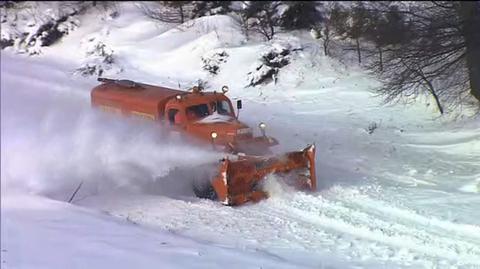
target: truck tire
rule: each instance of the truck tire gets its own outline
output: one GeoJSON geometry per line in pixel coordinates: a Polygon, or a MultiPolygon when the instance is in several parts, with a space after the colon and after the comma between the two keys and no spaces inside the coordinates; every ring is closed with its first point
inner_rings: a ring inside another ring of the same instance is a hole
{"type": "Polygon", "coordinates": [[[208,178],[205,178],[201,179],[195,178],[192,185],[195,195],[199,198],[212,200],[216,200],[217,199],[217,195],[215,191],[208,178]]]}

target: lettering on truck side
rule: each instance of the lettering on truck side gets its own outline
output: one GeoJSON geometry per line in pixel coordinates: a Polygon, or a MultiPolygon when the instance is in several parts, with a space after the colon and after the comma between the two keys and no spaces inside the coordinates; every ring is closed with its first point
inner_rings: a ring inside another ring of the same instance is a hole
{"type": "Polygon", "coordinates": [[[119,108],[108,106],[102,105],[98,106],[104,111],[113,113],[118,114],[122,114],[121,109],[119,108]]]}
{"type": "Polygon", "coordinates": [[[153,115],[141,112],[136,111],[132,111],[129,113],[135,116],[139,116],[138,117],[151,120],[155,120],[157,118],[153,115]]]}

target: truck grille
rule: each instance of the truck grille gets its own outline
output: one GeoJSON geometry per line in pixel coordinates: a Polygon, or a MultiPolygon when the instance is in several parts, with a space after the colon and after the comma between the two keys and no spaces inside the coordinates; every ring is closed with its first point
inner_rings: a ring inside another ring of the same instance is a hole
{"type": "Polygon", "coordinates": [[[239,129],[238,128],[237,133],[238,136],[242,136],[252,134],[252,129],[250,128],[241,128],[243,129],[239,129]]]}

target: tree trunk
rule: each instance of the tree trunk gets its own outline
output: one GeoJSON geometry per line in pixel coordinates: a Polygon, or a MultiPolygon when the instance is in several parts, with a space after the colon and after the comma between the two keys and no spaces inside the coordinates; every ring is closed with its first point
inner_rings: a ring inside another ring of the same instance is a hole
{"type": "Polygon", "coordinates": [[[270,34],[269,40],[273,39],[274,34],[275,32],[273,24],[273,22],[269,22],[270,34]]]}
{"type": "Polygon", "coordinates": [[[360,65],[361,62],[361,56],[360,45],[358,37],[356,40],[356,45],[358,56],[358,61],[360,65]]]}
{"type": "Polygon", "coordinates": [[[330,40],[330,29],[328,23],[325,25],[324,36],[324,40],[323,44],[324,48],[324,55],[327,56],[329,55],[328,49],[330,40]]]}
{"type": "Polygon", "coordinates": [[[83,183],[83,181],[80,182],[80,183],[73,193],[68,201],[68,203],[72,203],[73,200],[75,196],[80,189],[83,183]]]}
{"type": "Polygon", "coordinates": [[[425,79],[426,82],[430,92],[434,98],[437,106],[439,110],[440,114],[442,114],[443,116],[444,111],[437,94],[436,93],[434,88],[430,81],[429,81],[425,79]]]}
{"type": "Polygon", "coordinates": [[[382,48],[380,47],[378,47],[379,55],[379,59],[380,71],[383,71],[383,61],[382,48]]]}
{"type": "Polygon", "coordinates": [[[324,49],[324,55],[327,56],[328,56],[328,46],[329,40],[330,39],[326,38],[323,43],[324,49]]]}
{"type": "Polygon", "coordinates": [[[244,31],[244,34],[247,41],[249,40],[249,30],[251,29],[249,29],[247,21],[248,21],[248,18],[243,16],[244,15],[240,15],[240,19],[243,31],[244,31]]]}
{"type": "Polygon", "coordinates": [[[443,115],[444,111],[434,87],[430,80],[426,77],[422,69],[420,68],[416,69],[414,69],[417,73],[422,79],[425,83],[429,92],[431,93],[435,100],[437,107],[438,108],[441,115],[443,115]]]}
{"type": "Polygon", "coordinates": [[[480,101],[480,30],[477,28],[480,23],[480,6],[477,1],[460,1],[460,15],[462,19],[462,31],[466,44],[466,61],[469,74],[470,88],[470,92],[476,99],[480,101]]]}
{"type": "Polygon", "coordinates": [[[179,9],[181,20],[182,25],[184,22],[184,13],[183,6],[181,5],[179,5],[179,9]]]}

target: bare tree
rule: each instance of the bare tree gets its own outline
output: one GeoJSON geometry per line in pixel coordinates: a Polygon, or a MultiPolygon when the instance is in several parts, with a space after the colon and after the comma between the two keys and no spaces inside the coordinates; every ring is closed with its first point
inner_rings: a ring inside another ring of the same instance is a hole
{"type": "Polygon", "coordinates": [[[247,1],[239,1],[238,3],[241,5],[235,5],[231,7],[232,14],[233,16],[232,17],[241,28],[242,32],[245,36],[248,41],[249,38],[249,31],[250,31],[248,23],[249,15],[247,11],[246,13],[247,6],[248,8],[249,2],[247,1]]]}
{"type": "Polygon", "coordinates": [[[190,12],[192,8],[191,1],[155,1],[157,2],[143,3],[138,6],[143,12],[147,16],[151,18],[162,22],[171,23],[184,23],[189,16],[190,12]]]}
{"type": "Polygon", "coordinates": [[[334,29],[334,23],[335,17],[338,13],[337,14],[338,9],[338,5],[327,4],[324,13],[322,17],[322,22],[320,27],[316,27],[316,29],[314,28],[319,34],[318,38],[322,40],[323,50],[324,48],[324,54],[325,56],[329,56],[330,54],[329,50],[332,39],[335,34],[334,29]]]}
{"type": "Polygon", "coordinates": [[[359,65],[361,62],[362,56],[361,54],[360,39],[365,36],[366,30],[368,26],[368,12],[363,3],[358,1],[352,9],[349,19],[347,20],[346,35],[349,38],[355,40],[355,50],[357,51],[358,61],[359,65]]]}
{"type": "MultiPolygon", "coordinates": [[[[384,96],[386,101],[397,101],[409,97],[415,97],[423,93],[430,93],[434,99],[439,111],[442,115],[447,107],[454,109],[468,101],[472,95],[480,101],[479,81],[480,57],[478,50],[480,46],[478,29],[480,13],[478,3],[472,5],[461,2],[443,2],[426,2],[406,10],[397,11],[405,15],[408,31],[401,43],[389,45],[385,51],[382,63],[376,63],[369,68],[379,73],[386,83],[378,91],[384,96]]],[[[389,12],[383,9],[378,12],[389,12]]]]}
{"type": "Polygon", "coordinates": [[[378,12],[368,11],[368,15],[369,19],[365,31],[365,35],[366,39],[371,41],[375,44],[376,50],[378,53],[378,64],[380,71],[383,71],[383,53],[385,48],[394,46],[401,45],[408,36],[409,29],[405,21],[405,17],[400,13],[397,6],[386,6],[386,12],[378,12]]]}
{"type": "Polygon", "coordinates": [[[164,5],[174,10],[174,14],[176,12],[178,17],[180,18],[180,23],[184,23],[187,16],[187,6],[191,4],[192,1],[162,1],[164,5]]]}
{"type": "Polygon", "coordinates": [[[368,12],[364,5],[362,1],[357,1],[353,6],[347,9],[341,7],[337,5],[331,10],[330,19],[330,25],[340,37],[344,40],[353,40],[356,44],[352,47],[347,48],[347,50],[355,50],[357,54],[358,63],[360,64],[362,60],[362,50],[360,44],[360,40],[365,37],[366,30],[368,26],[368,12]]]}
{"type": "Polygon", "coordinates": [[[278,8],[282,3],[278,1],[244,1],[245,7],[241,15],[246,22],[248,30],[252,30],[264,36],[266,40],[271,40],[276,32],[275,28],[279,25],[280,21],[280,17],[278,15],[278,8]]]}
{"type": "Polygon", "coordinates": [[[329,46],[331,41],[331,37],[332,33],[330,29],[330,25],[328,23],[324,23],[323,28],[321,25],[313,27],[311,30],[311,34],[314,39],[321,40],[325,56],[329,56],[330,55],[329,50],[329,46]]]}

